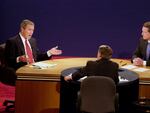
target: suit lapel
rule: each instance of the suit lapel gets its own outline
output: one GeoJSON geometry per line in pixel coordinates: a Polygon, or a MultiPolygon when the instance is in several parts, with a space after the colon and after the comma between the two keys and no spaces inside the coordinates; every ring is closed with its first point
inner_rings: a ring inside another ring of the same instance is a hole
{"type": "Polygon", "coordinates": [[[144,59],[146,59],[146,55],[147,47],[148,42],[146,41],[144,41],[143,48],[143,53],[145,57],[144,59]]]}
{"type": "Polygon", "coordinates": [[[24,56],[25,52],[25,51],[23,43],[20,36],[18,34],[17,41],[18,49],[21,50],[21,54],[23,54],[24,56]]]}

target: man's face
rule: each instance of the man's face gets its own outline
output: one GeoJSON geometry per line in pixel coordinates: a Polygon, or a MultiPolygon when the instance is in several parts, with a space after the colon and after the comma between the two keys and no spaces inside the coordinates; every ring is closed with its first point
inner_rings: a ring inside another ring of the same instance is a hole
{"type": "Polygon", "coordinates": [[[150,40],[150,31],[149,33],[148,28],[144,27],[142,29],[142,33],[143,39],[148,40],[150,40]]]}
{"type": "Polygon", "coordinates": [[[98,49],[97,56],[98,61],[100,58],[101,58],[99,50],[98,49]]]}
{"type": "Polygon", "coordinates": [[[32,37],[34,30],[34,25],[30,25],[28,24],[25,28],[21,28],[21,33],[24,38],[30,39],[32,37]]]}

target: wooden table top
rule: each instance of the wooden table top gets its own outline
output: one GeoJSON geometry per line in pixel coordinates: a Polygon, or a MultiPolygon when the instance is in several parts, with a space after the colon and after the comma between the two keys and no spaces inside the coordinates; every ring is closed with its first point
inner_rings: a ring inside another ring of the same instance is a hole
{"type": "MultiPolygon", "coordinates": [[[[80,58],[69,58],[61,59],[57,59],[42,61],[43,63],[52,64],[56,64],[55,66],[49,67],[45,69],[38,69],[34,67],[31,65],[27,65],[20,68],[16,71],[17,75],[18,80],[19,79],[36,80],[58,80],[58,81],[60,80],[60,76],[62,71],[68,68],[74,67],[85,66],[87,61],[92,60],[96,60],[96,58],[91,58],[84,57],[80,58]]],[[[135,71],[131,69],[128,69],[135,72],[138,73],[139,77],[140,80],[149,81],[150,79],[150,67],[146,66],[142,66],[141,68],[148,69],[148,70],[143,72],[135,71]]],[[[131,63],[131,61],[130,60],[118,59],[113,59],[115,58],[111,59],[113,61],[117,63],[118,63],[120,68],[125,65],[130,65],[131,63]]]]}

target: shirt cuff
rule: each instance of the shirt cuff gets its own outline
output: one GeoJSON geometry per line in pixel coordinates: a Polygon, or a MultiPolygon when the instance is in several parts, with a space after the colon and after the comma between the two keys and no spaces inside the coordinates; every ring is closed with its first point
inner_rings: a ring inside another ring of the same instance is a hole
{"type": "Polygon", "coordinates": [[[48,50],[47,53],[48,57],[50,57],[52,55],[48,50]]]}
{"type": "Polygon", "coordinates": [[[146,61],[143,61],[143,65],[146,66],[146,61]]]}
{"type": "Polygon", "coordinates": [[[71,73],[68,75],[71,79],[72,81],[72,73],[71,73]]]}
{"type": "Polygon", "coordinates": [[[19,63],[19,57],[17,57],[16,60],[17,63],[19,63]]]}

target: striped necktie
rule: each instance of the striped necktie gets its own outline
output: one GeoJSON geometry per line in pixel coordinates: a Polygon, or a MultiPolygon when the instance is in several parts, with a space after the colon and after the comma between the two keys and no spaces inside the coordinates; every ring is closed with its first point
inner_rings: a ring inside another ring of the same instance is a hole
{"type": "Polygon", "coordinates": [[[29,64],[33,63],[34,62],[33,57],[32,51],[31,48],[30,49],[28,42],[27,44],[27,39],[25,40],[26,52],[27,56],[29,59],[29,64]]]}

